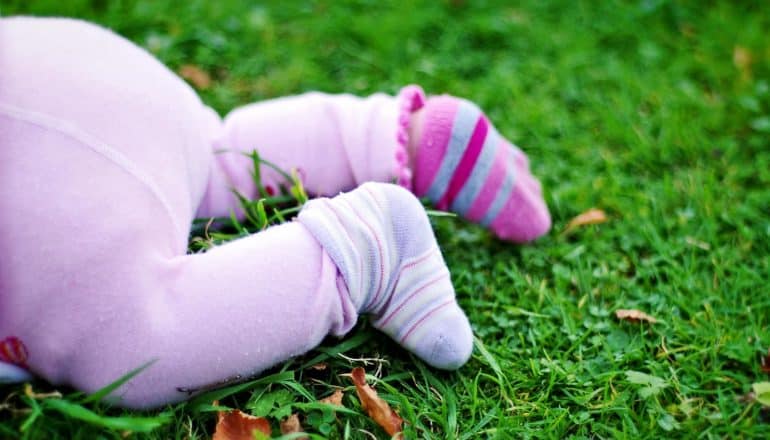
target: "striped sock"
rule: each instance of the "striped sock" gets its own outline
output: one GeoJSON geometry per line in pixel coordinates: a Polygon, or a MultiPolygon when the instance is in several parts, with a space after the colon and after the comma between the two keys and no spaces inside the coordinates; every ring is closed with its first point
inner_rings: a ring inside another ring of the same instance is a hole
{"type": "Polygon", "coordinates": [[[321,244],[337,266],[345,281],[351,299],[359,313],[369,314],[373,325],[387,334],[428,363],[438,368],[451,369],[458,368],[469,358],[472,348],[472,333],[467,318],[457,303],[448,270],[438,247],[427,217],[420,203],[411,193],[395,185],[380,183],[366,183],[357,189],[330,199],[316,199],[309,202],[300,213],[298,219],[321,244]]]}
{"type": "Polygon", "coordinates": [[[469,101],[445,95],[429,98],[425,106],[422,126],[418,130],[419,136],[413,165],[414,171],[413,189],[416,195],[430,199],[438,209],[453,211],[470,220],[488,227],[500,238],[516,242],[527,242],[545,234],[551,225],[550,215],[542,197],[542,191],[538,180],[530,174],[528,159],[523,152],[500,135],[477,106],[469,101]]]}

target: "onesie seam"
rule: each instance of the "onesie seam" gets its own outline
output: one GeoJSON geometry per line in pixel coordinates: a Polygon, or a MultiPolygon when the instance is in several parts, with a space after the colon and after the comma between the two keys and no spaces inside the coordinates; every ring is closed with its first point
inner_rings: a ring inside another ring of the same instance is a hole
{"type": "MultiPolygon", "coordinates": [[[[68,122],[47,114],[21,108],[5,103],[0,102],[0,114],[19,121],[35,125],[41,128],[62,134],[86,147],[118,167],[138,181],[149,191],[162,206],[173,226],[181,235],[185,232],[173,214],[170,204],[154,181],[152,177],[141,171],[133,161],[107,143],[88,133],[68,122]]],[[[175,248],[179,246],[178,239],[173,237],[175,248]]]]}

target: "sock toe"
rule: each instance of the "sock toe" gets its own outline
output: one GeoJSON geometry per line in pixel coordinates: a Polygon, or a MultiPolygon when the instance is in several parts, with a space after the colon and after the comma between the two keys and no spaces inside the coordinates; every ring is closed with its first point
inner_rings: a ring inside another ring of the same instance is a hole
{"type": "Polygon", "coordinates": [[[519,158],[525,157],[516,147],[506,143],[508,147],[505,160],[506,178],[511,181],[510,193],[506,194],[505,202],[495,216],[487,219],[487,224],[495,235],[504,240],[519,243],[524,243],[532,241],[547,233],[551,226],[550,213],[543,197],[542,187],[538,179],[531,174],[528,163],[519,158]]]}
{"type": "Polygon", "coordinates": [[[439,254],[434,254],[428,258],[420,258],[420,262],[404,270],[400,276],[391,300],[386,306],[377,311],[372,322],[374,326],[390,336],[407,349],[434,367],[445,369],[456,369],[466,362],[472,350],[472,331],[466,316],[456,301],[453,286],[439,254]]]}
{"type": "Polygon", "coordinates": [[[532,241],[547,233],[551,226],[551,218],[547,207],[540,193],[539,183],[532,183],[519,182],[514,188],[510,197],[500,212],[490,225],[493,232],[502,239],[518,243],[524,243],[532,241]]]}
{"type": "Polygon", "coordinates": [[[437,368],[448,370],[455,370],[467,362],[471,355],[473,348],[473,335],[467,317],[456,305],[453,310],[439,322],[435,323],[420,337],[412,351],[427,363],[437,368]]]}

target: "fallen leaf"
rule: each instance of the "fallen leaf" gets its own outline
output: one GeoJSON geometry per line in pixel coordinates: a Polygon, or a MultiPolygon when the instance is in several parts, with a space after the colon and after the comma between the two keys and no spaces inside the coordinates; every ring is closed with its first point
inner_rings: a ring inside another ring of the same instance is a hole
{"type": "Polygon", "coordinates": [[[643,321],[651,323],[658,323],[657,319],[641,311],[633,309],[619,309],[615,311],[616,317],[621,320],[639,321],[643,321]]]}
{"type": "Polygon", "coordinates": [[[218,420],[212,440],[254,440],[256,431],[262,434],[268,439],[271,435],[272,431],[269,423],[265,418],[252,416],[244,413],[238,410],[233,410],[226,413],[222,412],[218,412],[218,420]]]}
{"type": "Polygon", "coordinates": [[[387,402],[381,399],[373,389],[366,383],[365,376],[365,372],[363,368],[357,367],[352,370],[351,375],[358,396],[363,408],[371,418],[385,430],[390,436],[394,436],[398,434],[397,438],[401,438],[400,434],[402,430],[403,421],[390,407],[387,402]]]}
{"type": "Polygon", "coordinates": [[[688,38],[691,38],[695,36],[695,30],[693,26],[688,23],[684,23],[679,29],[682,34],[683,35],[688,38]]]}
{"type": "Polygon", "coordinates": [[[181,77],[187,80],[191,83],[198,89],[204,90],[210,87],[212,82],[209,74],[199,67],[191,64],[187,64],[180,66],[178,73],[181,77]]]}
{"type": "Polygon", "coordinates": [[[629,382],[641,386],[638,390],[641,397],[645,398],[659,394],[664,389],[669,386],[665,380],[661,378],[637,371],[625,371],[626,378],[629,382]]]}
{"type": "Polygon", "coordinates": [[[747,48],[740,46],[735,46],[733,52],[733,63],[739,70],[744,71],[749,69],[753,61],[751,53],[747,48]]]}
{"type": "Polygon", "coordinates": [[[770,408],[770,382],[760,382],[752,384],[752,388],[756,401],[762,405],[770,408]]]}
{"type": "Polygon", "coordinates": [[[337,389],[334,393],[320,400],[319,402],[343,407],[342,400],[344,394],[341,389],[337,389]]]}
{"type": "MultiPolygon", "coordinates": [[[[280,429],[282,434],[289,434],[303,432],[303,429],[300,423],[299,418],[297,414],[292,414],[280,423],[280,429]]],[[[296,437],[296,439],[309,439],[305,435],[300,437],[296,437]]]]}
{"type": "Polygon", "coordinates": [[[575,217],[570,221],[564,230],[564,234],[569,234],[577,228],[583,226],[588,225],[605,223],[608,219],[605,212],[602,209],[592,208],[575,217]]]}
{"type": "Polygon", "coordinates": [[[770,374],[770,350],[769,348],[768,353],[768,354],[763,357],[761,363],[761,370],[765,373],[770,374]]]}

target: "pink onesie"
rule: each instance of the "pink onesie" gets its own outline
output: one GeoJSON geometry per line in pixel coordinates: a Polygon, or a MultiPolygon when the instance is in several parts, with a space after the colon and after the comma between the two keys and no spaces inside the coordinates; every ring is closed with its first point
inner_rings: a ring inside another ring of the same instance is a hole
{"type": "MultiPolygon", "coordinates": [[[[315,347],[326,335],[344,335],[356,322],[359,310],[351,299],[332,258],[302,222],[291,222],[198,254],[186,254],[191,222],[196,217],[225,216],[240,209],[231,188],[254,197],[249,159],[241,153],[254,150],[285,169],[298,165],[309,193],[332,196],[368,181],[397,181],[408,186],[411,178],[406,159],[406,131],[410,113],[425,99],[418,87],[407,87],[396,97],[379,94],[366,98],[312,93],[245,106],[221,120],[185,83],[144,50],[106,29],[72,19],[0,18],[0,381],[18,379],[29,371],[55,384],[68,384],[88,392],[98,389],[153,359],[156,363],[117,391],[123,405],[146,408],[187,398],[188,391],[248,376],[315,347]]],[[[263,181],[268,187],[281,183],[279,174],[264,168],[263,181]]]]}

